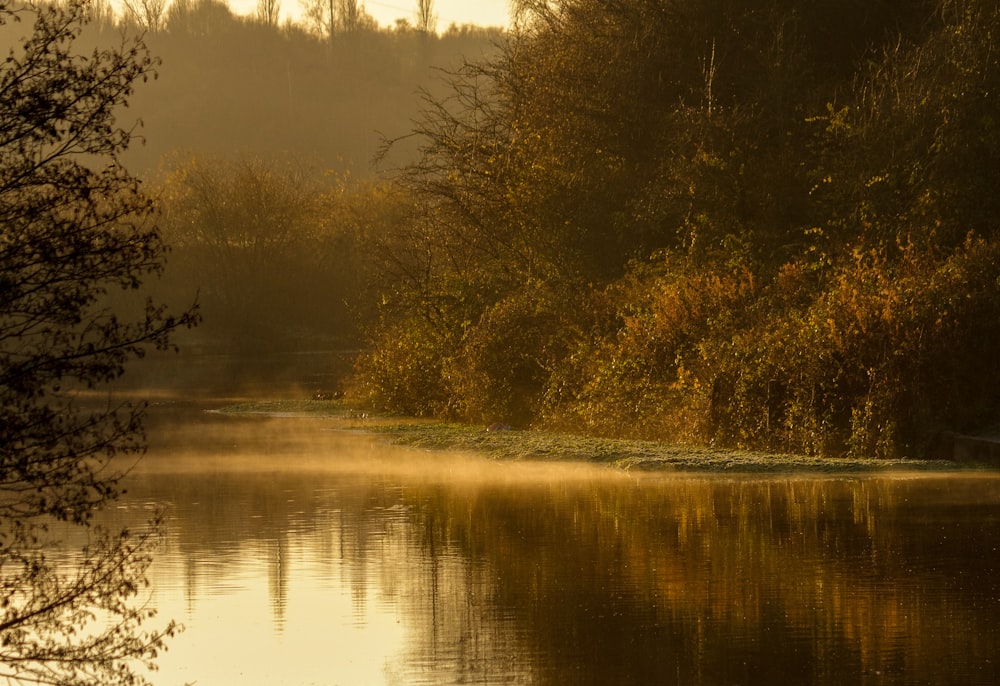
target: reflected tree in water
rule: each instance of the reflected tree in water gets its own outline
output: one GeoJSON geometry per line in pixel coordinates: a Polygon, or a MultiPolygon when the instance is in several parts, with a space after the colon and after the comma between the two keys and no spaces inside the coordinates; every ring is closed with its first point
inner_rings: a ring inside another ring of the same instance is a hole
{"type": "Polygon", "coordinates": [[[328,420],[248,417],[241,420],[220,415],[176,427],[165,441],[184,462],[159,454],[130,483],[129,497],[138,504],[168,497],[175,503],[170,537],[184,569],[187,605],[215,609],[214,600],[257,568],[257,613],[285,643],[318,632],[327,642],[336,628],[387,612],[406,640],[386,654],[398,683],[665,684],[885,683],[996,684],[1000,585],[997,572],[999,481],[993,475],[892,477],[678,476],[624,474],[569,465],[490,462],[371,444],[369,437],[328,430],[328,420]],[[342,614],[330,614],[342,595],[350,598],[342,614]]]}
{"type": "MultiPolygon", "coordinates": [[[[470,672],[482,664],[484,645],[503,633],[509,653],[532,663],[532,656],[546,656],[530,667],[534,683],[595,683],[860,683],[871,674],[903,674],[937,683],[956,683],[949,656],[963,654],[968,664],[990,669],[995,640],[991,627],[997,619],[995,556],[984,555],[980,566],[956,568],[954,551],[990,547],[992,536],[966,526],[932,525],[941,482],[798,480],[725,481],[691,479],[652,484],[542,485],[519,490],[489,484],[469,490],[432,486],[411,497],[411,510],[425,550],[433,546],[448,575],[424,573],[413,603],[438,603],[435,612],[414,609],[417,616],[449,617],[446,626],[435,626],[417,653],[455,644],[480,650],[463,663],[470,672]],[[520,618],[520,625],[501,629],[509,618],[520,618]],[[465,564],[447,563],[458,556],[465,564]]],[[[993,493],[974,481],[951,486],[956,501],[992,508],[993,493]]]]}

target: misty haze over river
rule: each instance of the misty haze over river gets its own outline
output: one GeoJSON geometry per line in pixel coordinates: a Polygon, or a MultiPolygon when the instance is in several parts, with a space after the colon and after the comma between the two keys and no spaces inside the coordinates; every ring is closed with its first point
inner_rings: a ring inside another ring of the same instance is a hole
{"type": "Polygon", "coordinates": [[[151,407],[148,455],[130,477],[114,518],[139,523],[156,507],[165,507],[168,532],[151,571],[151,605],[187,627],[161,658],[156,684],[873,684],[994,684],[1000,676],[1000,578],[997,574],[1000,479],[992,475],[823,477],[627,474],[583,464],[493,462],[474,456],[425,452],[396,446],[341,419],[218,414],[186,401],[163,401],[151,407]]]}

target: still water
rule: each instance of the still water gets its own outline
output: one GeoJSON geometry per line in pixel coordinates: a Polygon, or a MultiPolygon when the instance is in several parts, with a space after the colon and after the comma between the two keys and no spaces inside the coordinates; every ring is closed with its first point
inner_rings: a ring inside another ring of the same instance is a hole
{"type": "Polygon", "coordinates": [[[160,661],[156,684],[234,685],[529,684],[561,685],[1000,684],[1000,476],[819,478],[632,475],[568,464],[506,463],[399,448],[326,419],[236,417],[200,413],[187,418],[155,419],[150,429],[151,452],[132,476],[116,516],[139,521],[156,506],[166,507],[168,533],[151,572],[151,604],[187,627],[160,661]]]}

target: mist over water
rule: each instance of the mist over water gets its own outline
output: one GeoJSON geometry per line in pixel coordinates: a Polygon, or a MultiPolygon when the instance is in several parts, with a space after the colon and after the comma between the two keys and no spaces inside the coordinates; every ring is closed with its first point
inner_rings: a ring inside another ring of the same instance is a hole
{"type": "Polygon", "coordinates": [[[152,408],[149,455],[132,475],[116,517],[137,521],[162,504],[167,512],[168,534],[151,572],[153,602],[163,618],[176,618],[188,627],[161,661],[157,684],[668,684],[881,683],[995,684],[1000,594],[998,571],[1000,480],[991,476],[860,478],[764,478],[637,476],[586,465],[491,462],[480,457],[404,449],[334,419],[220,415],[167,404],[152,408]]]}

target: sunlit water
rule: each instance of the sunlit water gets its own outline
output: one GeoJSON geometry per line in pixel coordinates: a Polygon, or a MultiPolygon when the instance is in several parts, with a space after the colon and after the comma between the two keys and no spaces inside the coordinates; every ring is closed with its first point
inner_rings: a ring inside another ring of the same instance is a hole
{"type": "Polygon", "coordinates": [[[168,535],[151,571],[152,601],[161,614],[187,626],[160,661],[155,683],[212,685],[563,684],[962,684],[1000,684],[1000,477],[760,478],[637,476],[572,465],[498,463],[387,446],[383,439],[343,429],[330,419],[243,418],[201,414],[194,420],[153,421],[150,454],[130,480],[118,516],[139,521],[157,504],[167,508],[168,535]]]}

